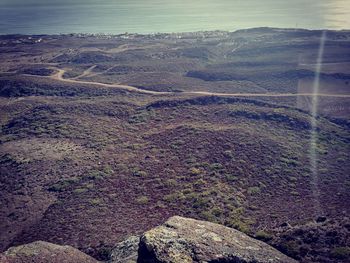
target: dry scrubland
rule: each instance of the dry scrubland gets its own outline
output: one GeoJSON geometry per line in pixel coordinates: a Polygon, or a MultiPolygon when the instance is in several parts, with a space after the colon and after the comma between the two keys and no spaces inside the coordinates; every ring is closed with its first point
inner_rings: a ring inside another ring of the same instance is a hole
{"type": "Polygon", "coordinates": [[[318,177],[314,178],[310,163],[311,117],[309,113],[310,96],[276,97],[254,97],[254,93],[309,93],[315,73],[314,69],[321,33],[317,31],[256,29],[232,33],[218,32],[195,34],[144,36],[125,35],[116,37],[96,36],[0,36],[0,120],[1,126],[0,167],[0,248],[41,240],[73,246],[99,259],[106,259],[109,249],[116,243],[131,235],[139,234],[163,222],[174,214],[225,224],[267,242],[288,255],[304,262],[347,262],[350,254],[349,242],[350,214],[349,130],[350,32],[328,32],[321,78],[320,93],[336,95],[320,97],[320,114],[317,120],[315,152],[318,158],[318,177]],[[245,97],[185,93],[194,91],[221,93],[250,93],[245,97]],[[95,83],[126,85],[139,88],[141,92],[100,85],[95,83]],[[71,78],[70,82],[59,80],[57,70],[64,70],[63,79],[71,78]],[[142,90],[167,93],[143,93],[142,90]]]}

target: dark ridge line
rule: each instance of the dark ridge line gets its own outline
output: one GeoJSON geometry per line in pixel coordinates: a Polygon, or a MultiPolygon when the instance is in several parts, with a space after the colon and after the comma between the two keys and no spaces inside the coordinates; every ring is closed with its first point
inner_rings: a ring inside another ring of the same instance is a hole
{"type": "Polygon", "coordinates": [[[203,105],[222,104],[226,104],[243,103],[247,103],[262,107],[267,106],[265,107],[277,108],[290,109],[295,110],[299,112],[306,113],[308,114],[308,111],[284,105],[274,104],[276,103],[270,103],[259,100],[250,99],[244,98],[238,98],[219,96],[212,95],[210,96],[202,96],[188,99],[166,100],[160,100],[153,103],[148,104],[145,109],[155,108],[174,107],[187,104],[193,105],[203,105]]]}
{"type": "MultiPolygon", "coordinates": [[[[226,97],[211,95],[213,96],[205,96],[187,99],[167,100],[160,100],[150,104],[144,107],[140,107],[140,109],[144,109],[148,110],[152,108],[157,108],[176,107],[181,105],[186,106],[186,104],[195,105],[232,104],[237,103],[246,103],[261,107],[280,108],[284,109],[293,110],[307,115],[313,117],[309,111],[300,109],[294,107],[272,103],[267,102],[256,99],[238,98],[226,97]]],[[[350,130],[350,121],[332,117],[322,115],[318,115],[316,119],[322,118],[347,130],[350,130]]]]}

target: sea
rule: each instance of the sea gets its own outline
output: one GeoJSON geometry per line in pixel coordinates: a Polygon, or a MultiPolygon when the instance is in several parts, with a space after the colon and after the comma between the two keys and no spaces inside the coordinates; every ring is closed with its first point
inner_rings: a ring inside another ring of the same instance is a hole
{"type": "Polygon", "coordinates": [[[298,28],[315,29],[350,29],[350,0],[345,0],[0,0],[0,34],[56,34],[79,33],[108,34],[137,33],[141,34],[204,31],[218,30],[233,31],[241,29],[260,27],[298,28]]]}

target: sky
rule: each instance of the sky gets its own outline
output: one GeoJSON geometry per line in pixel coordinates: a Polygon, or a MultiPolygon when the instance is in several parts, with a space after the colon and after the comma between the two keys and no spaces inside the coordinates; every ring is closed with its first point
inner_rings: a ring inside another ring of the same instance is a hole
{"type": "Polygon", "coordinates": [[[242,0],[59,0],[0,0],[0,34],[21,33],[27,34],[80,33],[116,33],[131,32],[140,33],[196,31],[205,30],[224,30],[233,31],[238,29],[265,26],[291,28],[297,27],[315,29],[350,29],[350,0],[242,0]]]}

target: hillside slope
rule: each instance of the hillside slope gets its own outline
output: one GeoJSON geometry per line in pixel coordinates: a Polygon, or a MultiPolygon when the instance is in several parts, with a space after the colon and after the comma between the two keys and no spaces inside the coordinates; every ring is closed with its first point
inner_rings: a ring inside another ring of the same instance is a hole
{"type": "Polygon", "coordinates": [[[201,219],[233,227],[267,242],[300,262],[345,262],[349,260],[350,167],[349,150],[348,65],[349,31],[327,32],[329,45],[321,78],[321,92],[347,95],[342,97],[319,97],[318,118],[310,116],[311,96],[297,95],[290,97],[254,97],[254,93],[282,93],[308,90],[315,74],[313,65],[321,32],[272,29],[253,29],[234,33],[220,32],[147,36],[69,36],[43,36],[40,43],[34,42],[40,36],[14,36],[0,37],[1,61],[0,68],[0,251],[12,246],[40,240],[73,246],[101,260],[117,242],[131,235],[138,235],[175,215],[201,219]],[[120,84],[134,85],[141,89],[171,93],[146,93],[118,88],[120,84]],[[215,96],[182,92],[199,90],[225,93],[215,96]],[[224,96],[228,92],[249,92],[249,97],[224,96]],[[83,82],[62,81],[56,75],[65,69],[64,77],[83,82]],[[86,84],[86,81],[115,84],[115,86],[86,84]],[[233,72],[245,79],[233,79],[233,72]],[[202,76],[216,76],[204,80],[202,76]]]}

